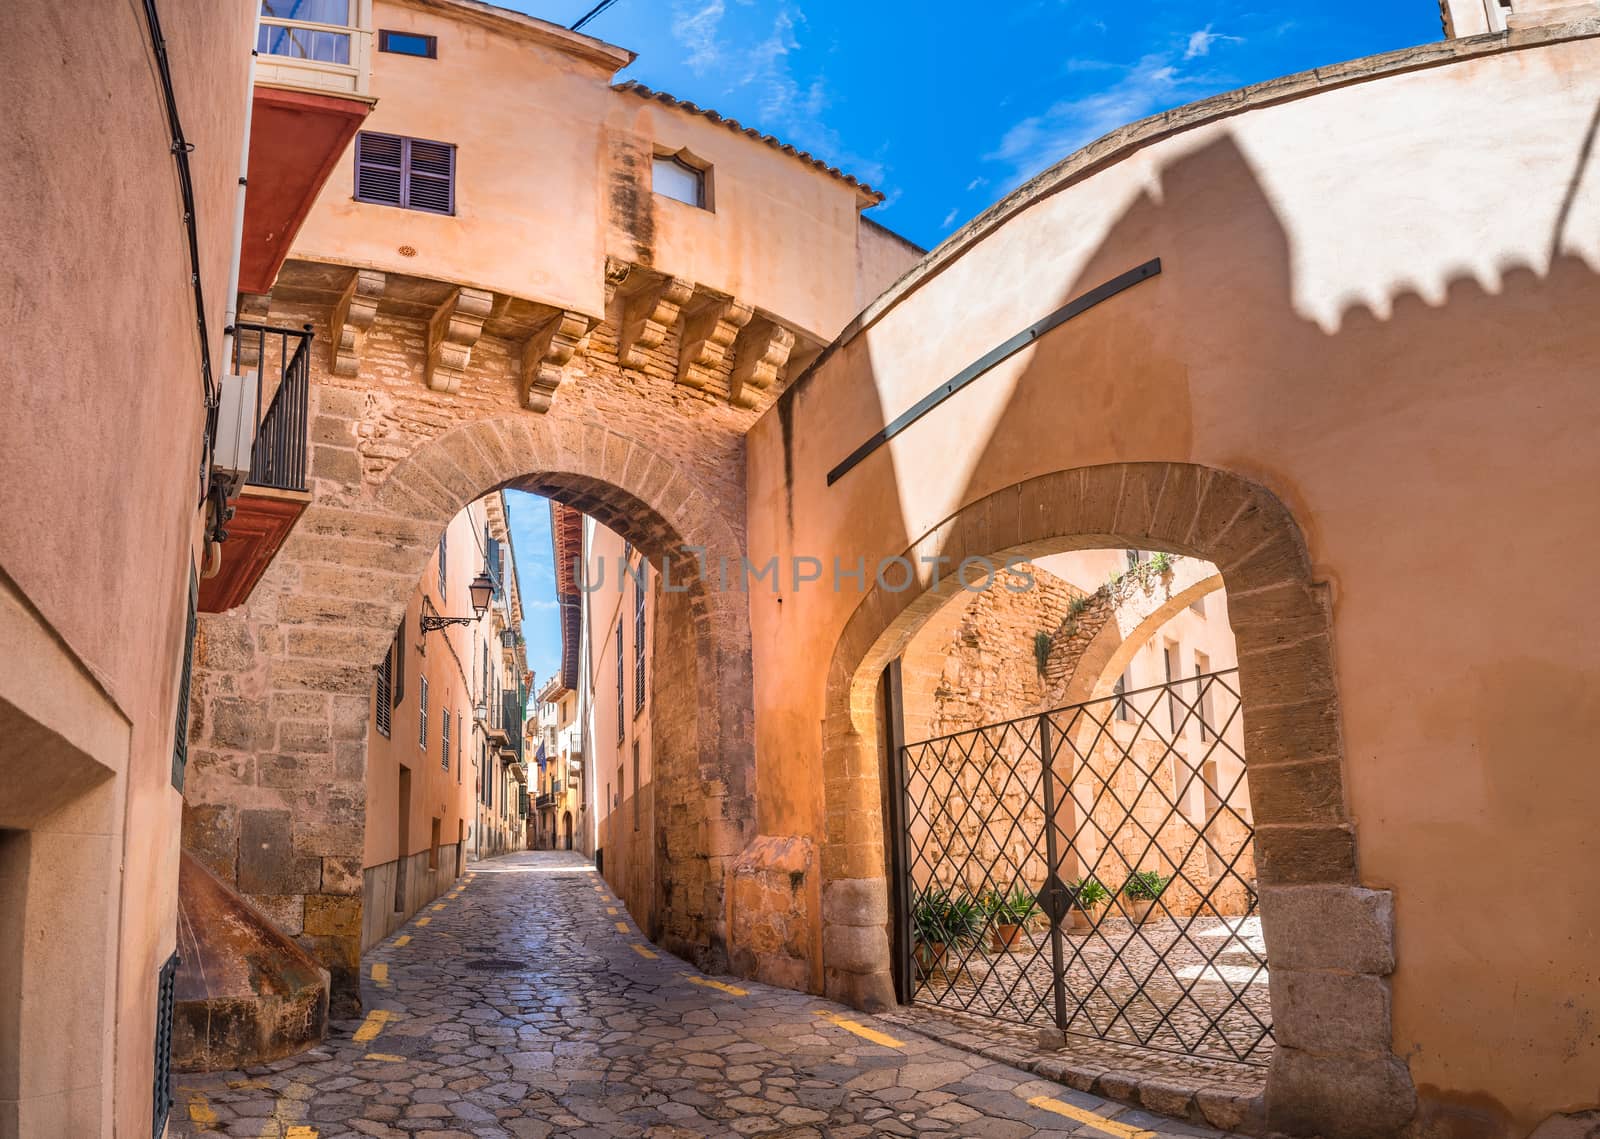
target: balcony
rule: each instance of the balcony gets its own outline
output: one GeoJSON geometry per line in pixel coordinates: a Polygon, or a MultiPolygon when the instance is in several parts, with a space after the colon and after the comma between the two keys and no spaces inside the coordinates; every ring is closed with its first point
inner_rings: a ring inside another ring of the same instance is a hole
{"type": "Polygon", "coordinates": [[[310,332],[239,323],[236,327],[233,361],[223,386],[223,399],[208,433],[214,444],[212,483],[226,494],[233,513],[226,525],[218,569],[200,582],[199,610],[218,613],[245,603],[310,500],[306,480],[308,417],[310,332]]]}
{"type": "Polygon", "coordinates": [[[244,236],[241,251],[241,291],[258,294],[268,292],[310,208],[375,102],[369,93],[373,37],[371,0],[261,0],[250,141],[244,236]]]}

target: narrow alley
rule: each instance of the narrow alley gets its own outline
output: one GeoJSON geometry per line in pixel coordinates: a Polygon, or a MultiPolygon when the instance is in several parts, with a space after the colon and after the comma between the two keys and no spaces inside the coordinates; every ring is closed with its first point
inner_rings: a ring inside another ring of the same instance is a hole
{"type": "Polygon", "coordinates": [[[348,1136],[424,1136],[430,1139],[740,1135],[807,1136],[940,1135],[1011,1139],[1034,1135],[1145,1139],[1222,1135],[1104,1101],[926,1039],[829,1002],[782,989],[706,977],[646,942],[588,863],[574,853],[518,853],[476,864],[460,884],[366,956],[363,980],[365,1019],[336,1023],[323,1046],[284,1061],[238,1072],[175,1076],[174,1134],[320,1139],[348,1136]]]}

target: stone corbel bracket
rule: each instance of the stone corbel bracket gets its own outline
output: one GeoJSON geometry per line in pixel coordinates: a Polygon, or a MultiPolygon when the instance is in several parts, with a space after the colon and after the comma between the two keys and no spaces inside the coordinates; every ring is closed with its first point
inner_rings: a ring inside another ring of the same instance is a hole
{"type": "Polygon", "coordinates": [[[335,307],[331,319],[331,354],[330,369],[335,375],[354,376],[358,374],[361,350],[367,333],[375,318],[386,284],[385,273],[373,270],[357,270],[335,307]]]}
{"type": "Polygon", "coordinates": [[[520,386],[522,406],[540,414],[550,411],[558,387],[566,377],[567,366],[584,347],[587,337],[597,322],[581,313],[564,309],[548,319],[526,342],[521,353],[520,386]]]}
{"type": "Polygon", "coordinates": [[[718,378],[719,371],[742,328],[749,324],[754,315],[753,309],[728,297],[702,293],[683,314],[684,321],[679,353],[678,382],[696,389],[705,389],[718,378]]]}
{"type": "Polygon", "coordinates": [[[677,323],[682,307],[690,301],[694,291],[692,283],[677,277],[661,277],[624,296],[618,346],[618,360],[622,366],[637,369],[645,367],[647,353],[659,347],[664,341],[669,330],[677,323]]]}
{"type": "Polygon", "coordinates": [[[490,291],[461,287],[454,290],[430,318],[428,329],[428,354],[426,381],[429,389],[450,394],[459,392],[463,376],[470,361],[472,350],[482,333],[484,323],[490,314],[494,297],[490,291]]]}
{"type": "Polygon", "coordinates": [[[789,359],[796,341],[795,333],[770,319],[757,316],[740,330],[734,346],[735,360],[730,383],[730,402],[737,407],[752,408],[763,394],[773,387],[789,359]]]}

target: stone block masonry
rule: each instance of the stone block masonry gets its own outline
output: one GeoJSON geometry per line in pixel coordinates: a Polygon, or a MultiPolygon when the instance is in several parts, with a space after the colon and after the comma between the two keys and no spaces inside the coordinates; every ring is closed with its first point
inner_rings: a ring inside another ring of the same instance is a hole
{"type": "MultiPolygon", "coordinates": [[[[245,606],[202,618],[191,713],[191,771],[186,793],[184,846],[331,971],[333,1015],[347,1015],[359,1005],[365,742],[373,674],[446,521],[468,501],[510,485],[563,501],[598,518],[657,562],[686,543],[736,563],[744,550],[744,433],[762,408],[733,407],[725,398],[734,358],[696,360],[700,388],[680,384],[679,327],[666,326],[657,344],[631,346],[632,367],[617,361],[621,296],[575,356],[546,414],[524,407],[518,343],[498,336],[491,318],[448,391],[430,390],[428,321],[379,297],[372,318],[353,336],[334,324],[336,299],[289,287],[267,314],[271,325],[313,326],[311,504],[245,606]]],[[[678,623],[689,651],[682,687],[655,707],[678,709],[677,721],[657,731],[672,744],[659,771],[662,852],[658,922],[667,945],[708,965],[727,961],[725,882],[732,861],[753,836],[752,719],[751,708],[748,615],[741,597],[707,589],[684,558],[678,623]]]]}

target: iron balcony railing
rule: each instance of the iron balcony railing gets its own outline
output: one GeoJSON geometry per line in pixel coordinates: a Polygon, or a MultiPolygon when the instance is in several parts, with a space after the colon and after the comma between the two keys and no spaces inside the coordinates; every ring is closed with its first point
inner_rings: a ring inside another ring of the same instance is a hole
{"type": "Polygon", "coordinates": [[[256,431],[247,483],[256,486],[299,492],[307,490],[308,414],[311,332],[240,323],[235,327],[234,375],[255,370],[260,378],[256,386],[256,431]]]}

